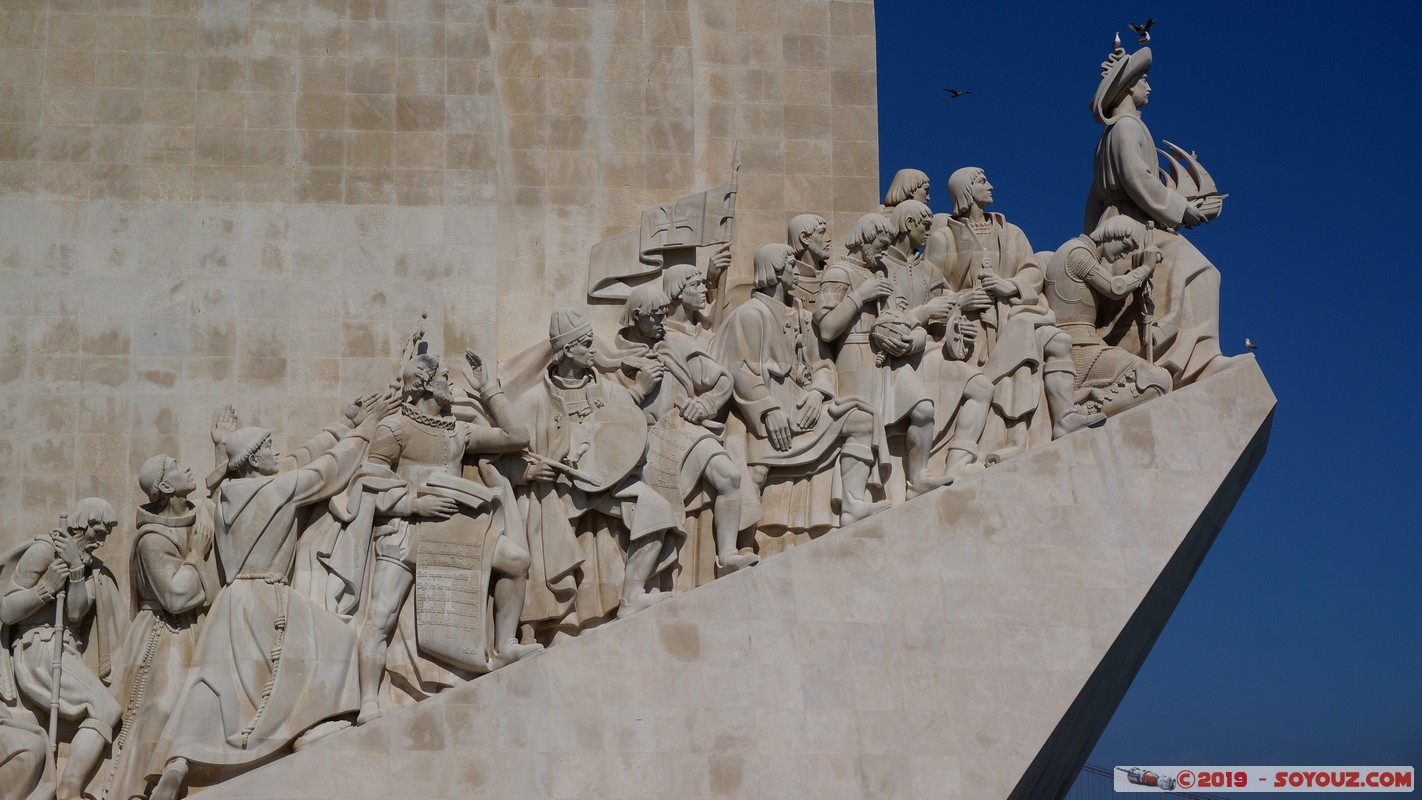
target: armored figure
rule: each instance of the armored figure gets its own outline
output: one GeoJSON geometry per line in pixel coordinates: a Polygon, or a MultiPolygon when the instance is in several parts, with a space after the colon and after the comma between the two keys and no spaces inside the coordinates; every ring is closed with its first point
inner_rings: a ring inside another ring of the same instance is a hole
{"type": "Polygon", "coordinates": [[[1060,328],[1071,336],[1077,400],[1110,416],[1140,403],[1170,391],[1171,383],[1169,372],[1126,350],[1108,343],[1098,329],[1099,320],[1115,318],[1117,309],[1144,285],[1154,272],[1160,253],[1152,247],[1143,249],[1137,238],[1138,227],[1130,218],[1116,217],[1105,220],[1088,236],[1078,236],[1062,245],[1049,260],[1045,274],[1045,295],[1060,328]],[[1142,250],[1143,264],[1130,269],[1133,253],[1142,250]]]}

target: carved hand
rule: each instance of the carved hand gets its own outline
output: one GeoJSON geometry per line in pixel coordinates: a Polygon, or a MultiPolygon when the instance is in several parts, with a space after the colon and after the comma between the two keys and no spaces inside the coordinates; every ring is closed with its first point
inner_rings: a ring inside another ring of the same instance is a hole
{"type": "Polygon", "coordinates": [[[635,377],[635,387],[638,394],[645,398],[658,386],[662,379],[664,369],[660,363],[653,363],[640,369],[635,377]]]}
{"type": "Polygon", "coordinates": [[[695,398],[688,402],[681,411],[682,417],[688,422],[694,424],[699,424],[711,416],[711,411],[708,404],[700,398],[695,398]]]}
{"type": "Polygon", "coordinates": [[[721,245],[711,256],[707,266],[707,282],[712,284],[730,267],[732,260],[730,244],[726,243],[721,245]]]}
{"type": "Polygon", "coordinates": [[[1181,225],[1187,228],[1192,228],[1210,221],[1210,219],[1203,209],[1204,199],[1198,199],[1193,201],[1186,206],[1181,225]]]}
{"type": "Polygon", "coordinates": [[[199,514],[198,519],[195,524],[189,542],[190,552],[205,560],[213,548],[214,531],[210,520],[203,514],[199,514]]]}
{"type": "Polygon", "coordinates": [[[940,295],[930,299],[924,306],[925,311],[927,318],[925,322],[929,320],[940,320],[946,318],[949,313],[955,304],[953,298],[948,295],[940,295]]]}
{"type": "Polygon", "coordinates": [[[347,416],[354,427],[358,427],[372,416],[383,419],[391,404],[391,399],[388,393],[377,392],[369,394],[355,400],[347,410],[347,416]]]}
{"type": "Polygon", "coordinates": [[[772,446],[776,451],[783,452],[790,450],[792,439],[792,434],[788,418],[783,410],[776,408],[766,414],[765,419],[768,435],[772,446]]]}
{"type": "Polygon", "coordinates": [[[797,422],[797,427],[801,430],[812,430],[818,422],[823,410],[824,398],[819,392],[811,391],[806,394],[799,403],[801,413],[797,422]]]}
{"type": "Polygon", "coordinates": [[[863,282],[854,291],[855,296],[860,300],[862,304],[876,301],[889,296],[893,290],[892,284],[881,278],[873,278],[863,282]]]}
{"type": "Polygon", "coordinates": [[[554,468],[547,464],[542,462],[532,462],[527,465],[524,474],[524,483],[551,482],[556,480],[557,474],[554,468]]]}
{"type": "Polygon", "coordinates": [[[83,567],[83,561],[77,537],[66,531],[56,531],[52,537],[58,551],[58,556],[72,569],[77,570],[83,567]]]}
{"type": "Polygon", "coordinates": [[[416,497],[413,506],[414,515],[439,519],[447,519],[457,512],[458,508],[456,502],[452,499],[430,495],[416,497]]]}
{"type": "Polygon", "coordinates": [[[1005,299],[1018,295],[1018,287],[990,270],[983,270],[978,275],[984,289],[996,297],[1005,299]]]}
{"type": "Polygon", "coordinates": [[[957,301],[959,307],[965,311],[981,311],[993,306],[993,301],[986,291],[978,288],[958,294],[957,301]]]}
{"type": "Polygon", "coordinates": [[[471,386],[478,391],[482,392],[486,384],[490,379],[485,368],[485,362],[472,348],[464,350],[464,357],[469,369],[468,376],[471,386]]]}
{"type": "Polygon", "coordinates": [[[50,595],[55,595],[63,588],[70,574],[70,569],[63,559],[55,558],[48,566],[40,579],[39,584],[45,588],[50,595]]]}
{"type": "Polygon", "coordinates": [[[896,357],[901,357],[908,354],[912,348],[912,341],[900,336],[890,335],[877,335],[874,342],[884,351],[890,355],[896,357]]]}
{"type": "Polygon", "coordinates": [[[223,448],[228,437],[238,429],[238,419],[233,405],[227,404],[215,411],[213,415],[210,432],[211,439],[215,446],[223,448]]]}

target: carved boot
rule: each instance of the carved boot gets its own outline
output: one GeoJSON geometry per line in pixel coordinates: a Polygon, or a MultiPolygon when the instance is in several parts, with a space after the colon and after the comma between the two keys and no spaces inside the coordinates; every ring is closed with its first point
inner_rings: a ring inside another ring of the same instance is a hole
{"type": "Polygon", "coordinates": [[[503,644],[494,654],[490,661],[490,670],[495,670],[534,655],[544,650],[544,646],[536,643],[530,644],[521,644],[515,639],[510,639],[503,644]]]}
{"type": "Polygon", "coordinates": [[[847,525],[865,518],[872,514],[890,506],[887,501],[870,501],[868,493],[868,479],[874,462],[872,452],[868,447],[856,444],[846,444],[842,450],[840,459],[841,481],[843,488],[840,521],[841,525],[847,525]]]}
{"type": "Polygon", "coordinates": [[[728,554],[718,556],[716,562],[718,576],[724,576],[759,563],[760,558],[757,554],[733,552],[728,554]]]}
{"type": "Polygon", "coordinates": [[[1077,408],[1073,402],[1075,376],[1074,372],[1058,371],[1049,371],[1044,376],[1044,384],[1046,391],[1049,409],[1053,419],[1053,439],[1057,439],[1082,428],[1098,426],[1105,422],[1106,415],[1098,412],[1087,413],[1077,408]]]}
{"type": "Polygon", "coordinates": [[[623,600],[619,606],[617,614],[617,618],[621,619],[672,597],[671,592],[651,591],[635,586],[630,583],[624,584],[623,600]]]}
{"type": "Polygon", "coordinates": [[[949,451],[946,474],[956,480],[961,480],[984,470],[987,465],[978,459],[979,449],[976,444],[967,442],[954,442],[949,444],[949,451]]]}

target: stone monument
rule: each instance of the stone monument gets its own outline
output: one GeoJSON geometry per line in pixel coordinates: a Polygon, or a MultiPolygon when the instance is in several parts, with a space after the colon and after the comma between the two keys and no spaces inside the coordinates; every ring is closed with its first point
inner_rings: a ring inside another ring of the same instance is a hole
{"type": "Polygon", "coordinates": [[[946,179],[952,213],[934,213],[926,172],[900,169],[879,206],[873,5],[862,0],[499,2],[492,0],[120,0],[15,4],[1,11],[7,69],[0,91],[0,257],[13,274],[0,305],[0,448],[13,457],[0,489],[11,531],[0,554],[0,798],[770,797],[1054,797],[1065,791],[1264,452],[1275,399],[1251,357],[1224,357],[1218,346],[1219,271],[1178,232],[1218,218],[1224,197],[1197,158],[1144,128],[1151,49],[1110,51],[1091,108],[1103,130],[1083,234],[1044,254],[999,213],[983,170],[965,166],[946,179]]]}

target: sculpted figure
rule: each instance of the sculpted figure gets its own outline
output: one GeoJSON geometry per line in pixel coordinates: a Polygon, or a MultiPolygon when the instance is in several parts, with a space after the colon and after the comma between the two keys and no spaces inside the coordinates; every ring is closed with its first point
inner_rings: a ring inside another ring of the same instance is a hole
{"type": "Polygon", "coordinates": [[[1121,348],[1109,344],[1098,330],[1098,320],[1114,318],[1117,308],[1130,299],[1154,273],[1160,254],[1153,248],[1142,249],[1136,222],[1122,216],[1105,219],[1089,236],[1078,236],[1062,245],[1051,257],[1045,272],[1045,295],[1059,326],[1071,336],[1078,399],[1110,416],[1170,390],[1170,373],[1121,348]],[[1143,263],[1131,269],[1132,256],[1142,250],[1143,263]]]}
{"type": "Polygon", "coordinates": [[[355,632],[345,621],[290,587],[302,509],[327,500],[351,482],[386,403],[378,400],[362,407],[355,428],[341,432],[331,448],[295,470],[279,473],[270,430],[253,427],[239,429],[225,437],[221,484],[215,508],[215,541],[223,585],[207,618],[196,656],[197,666],[178,709],[169,721],[157,752],[166,755],[165,767],[151,796],[157,800],[176,798],[192,763],[218,767],[238,767],[259,762],[303,737],[306,741],[349,724],[343,720],[359,708],[355,632]]]}
{"type": "Polygon", "coordinates": [[[0,705],[0,800],[49,800],[54,797],[55,787],[54,766],[45,731],[37,725],[15,718],[4,705],[0,705]]]}
{"type": "Polygon", "coordinates": [[[188,669],[196,664],[199,615],[211,604],[219,588],[217,570],[211,559],[213,532],[211,503],[198,507],[188,499],[197,486],[190,471],[166,454],[147,459],[138,472],[138,482],[148,502],[138,508],[129,569],[130,595],[137,613],[126,635],[116,671],[115,694],[124,704],[124,723],[115,740],[105,796],[122,800],[148,796],[147,776],[163,766],[150,764],[168,719],[178,707],[188,669]]]}
{"type": "Polygon", "coordinates": [[[626,302],[618,342],[620,347],[640,349],[656,357],[663,369],[661,381],[640,402],[651,423],[643,478],[677,509],[683,510],[704,482],[714,496],[713,516],[718,569],[725,574],[759,562],[758,555],[738,553],[737,540],[741,526],[741,473],[727,453],[723,442],[725,413],[732,393],[732,379],[728,370],[714,360],[708,351],[709,336],[690,320],[688,311],[683,306],[679,320],[669,320],[673,302],[663,287],[666,283],[681,284],[678,296],[704,308],[706,297],[704,276],[692,266],[678,266],[664,273],[663,285],[647,284],[633,290],[626,302]]]}
{"type": "MultiPolygon", "coordinates": [[[[861,217],[847,243],[848,257],[825,271],[820,301],[814,315],[821,339],[834,345],[839,394],[862,398],[878,411],[880,453],[888,453],[882,429],[903,423],[907,429],[906,473],[911,497],[951,481],[929,475],[927,467],[934,434],[934,403],[917,371],[914,356],[922,353],[929,338],[925,327],[930,319],[945,316],[950,305],[945,298],[923,296],[924,303],[910,309],[904,296],[894,296],[896,286],[887,273],[887,252],[896,239],[889,220],[876,213],[861,217]]],[[[917,266],[922,259],[915,250],[910,257],[917,266]]],[[[898,267],[912,272],[915,267],[899,263],[898,267]]]]}
{"type": "Polygon", "coordinates": [[[787,242],[794,251],[797,284],[792,294],[805,310],[813,312],[818,299],[822,274],[826,268],[830,254],[826,219],[814,214],[803,214],[790,219],[787,230],[787,242]]]}
{"type": "Polygon", "coordinates": [[[677,540],[682,536],[682,522],[669,502],[637,476],[647,437],[646,415],[638,405],[662,379],[660,372],[642,371],[631,391],[595,370],[593,329],[576,311],[554,311],[548,328],[553,360],[544,371],[541,384],[528,391],[518,404],[529,423],[531,460],[520,479],[527,491],[528,533],[533,560],[525,618],[543,638],[574,634],[582,625],[595,624],[616,609],[617,617],[626,616],[672,596],[653,584],[675,564],[677,540]]]}
{"type": "Polygon", "coordinates": [[[822,357],[808,314],[793,306],[791,293],[798,281],[791,246],[770,243],[757,249],[754,262],[754,295],[727,315],[713,343],[712,357],[732,372],[735,405],[748,430],[745,456],[757,489],[763,487],[773,472],[805,481],[838,463],[842,487],[839,519],[846,525],[888,505],[870,499],[867,489],[876,457],[874,446],[876,425],[873,409],[862,399],[839,397],[832,363],[822,357]]]}
{"type": "Polygon", "coordinates": [[[927,174],[920,170],[912,168],[907,168],[897,171],[884,196],[883,205],[885,215],[905,200],[915,200],[926,205],[930,199],[930,182],[927,174]]]}
{"type": "Polygon", "coordinates": [[[123,600],[111,571],[93,554],[117,524],[116,512],[106,500],[90,497],[77,502],[61,528],[39,536],[8,554],[0,570],[0,642],[8,652],[0,656],[0,700],[13,704],[18,698],[44,719],[50,712],[55,687],[53,662],[57,650],[61,652],[58,717],[79,723],[56,787],[60,800],[77,800],[112,740],[123,710],[105,685],[127,616],[123,600]],[[57,594],[64,593],[63,631],[55,630],[57,594]]]}
{"type": "MultiPolygon", "coordinates": [[[[480,356],[468,351],[476,394],[492,415],[495,427],[456,422],[450,410],[453,398],[448,369],[436,355],[418,355],[406,363],[402,375],[403,397],[399,410],[379,422],[360,478],[375,504],[374,561],[366,610],[360,632],[361,725],[381,716],[378,694],[391,638],[416,579],[431,569],[417,563],[423,535],[478,543],[477,550],[460,555],[435,546],[442,567],[475,571],[475,586],[468,600],[482,620],[486,583],[493,583],[495,651],[485,664],[483,624],[473,625],[468,647],[478,657],[455,667],[482,672],[542,651],[541,644],[520,645],[517,640],[530,559],[525,543],[479,524],[473,517],[490,515],[487,505],[498,504],[495,493],[461,477],[465,455],[517,452],[529,445],[526,433],[515,422],[511,406],[496,379],[487,379],[480,356]],[[492,570],[498,577],[491,582],[485,571],[492,570]]],[[[441,638],[424,629],[419,641],[441,638]]]]}
{"type": "Polygon", "coordinates": [[[1216,267],[1175,229],[1195,227],[1219,216],[1221,196],[1214,194],[1192,198],[1162,183],[1155,141],[1142,120],[1140,111],[1148,102],[1151,89],[1146,76],[1153,60],[1149,46],[1128,56],[1118,45],[1105,63],[1091,106],[1095,120],[1106,126],[1095,152],[1092,186],[1086,204],[1084,231],[1094,231],[1103,220],[1120,215],[1134,221],[1140,229],[1136,239],[1156,245],[1162,256],[1150,295],[1123,308],[1121,345],[1169,370],[1176,388],[1224,368],[1234,360],[1222,356],[1218,340],[1220,274],[1216,267]],[[1135,323],[1143,312],[1155,319],[1146,321],[1150,332],[1142,337],[1135,323]],[[1156,230],[1147,232],[1145,225],[1154,222],[1156,230]],[[1154,310],[1140,308],[1153,302],[1154,310]]]}
{"type": "Polygon", "coordinates": [[[939,269],[951,291],[959,293],[985,292],[992,303],[969,317],[977,332],[968,360],[982,369],[995,386],[993,410],[1005,424],[1006,442],[992,457],[998,459],[1101,421],[1105,417],[1083,414],[1074,407],[1074,368],[1070,357],[1072,340],[1057,326],[1042,296],[1043,272],[1026,234],[998,213],[985,211],[993,203],[992,187],[981,168],[967,166],[954,172],[947,181],[954,208],[944,227],[932,232],[925,247],[925,258],[939,269]],[[1045,393],[1051,426],[1029,444],[1029,430],[1040,417],[1035,414],[1045,393]]]}
{"type": "MultiPolygon", "coordinates": [[[[986,464],[980,457],[979,443],[991,411],[992,383],[979,367],[954,345],[953,337],[964,339],[965,345],[975,341],[978,331],[972,326],[949,324],[950,316],[977,313],[990,302],[984,292],[951,292],[941,272],[921,255],[933,223],[933,212],[923,203],[910,199],[896,205],[889,220],[893,238],[882,257],[886,277],[893,287],[893,306],[923,330],[927,340],[921,345],[917,336],[908,351],[906,364],[920,374],[937,409],[933,423],[937,446],[947,449],[945,475],[957,478],[986,464]]],[[[915,474],[905,465],[910,478],[915,474]]],[[[910,453],[914,444],[911,431],[910,453]]]]}

